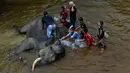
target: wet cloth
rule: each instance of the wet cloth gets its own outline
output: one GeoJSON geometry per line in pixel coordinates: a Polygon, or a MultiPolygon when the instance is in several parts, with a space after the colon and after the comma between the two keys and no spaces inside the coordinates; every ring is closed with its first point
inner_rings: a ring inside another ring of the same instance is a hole
{"type": "Polygon", "coordinates": [[[55,30],[56,28],[56,24],[51,24],[53,25],[49,25],[47,28],[47,37],[49,38],[53,37],[51,36],[56,34],[56,30],[55,30]]]}
{"type": "Polygon", "coordinates": [[[83,42],[81,42],[77,40],[75,42],[68,40],[62,40],[61,43],[63,45],[73,49],[85,48],[86,47],[85,42],[81,41],[83,42]]]}

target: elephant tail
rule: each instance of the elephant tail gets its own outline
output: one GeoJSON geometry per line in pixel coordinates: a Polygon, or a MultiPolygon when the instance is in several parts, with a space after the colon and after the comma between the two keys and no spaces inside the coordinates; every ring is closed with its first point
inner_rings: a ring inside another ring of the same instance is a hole
{"type": "Polygon", "coordinates": [[[32,66],[32,70],[33,72],[35,67],[37,63],[37,62],[41,61],[42,58],[41,57],[37,58],[33,63],[32,66]]]}

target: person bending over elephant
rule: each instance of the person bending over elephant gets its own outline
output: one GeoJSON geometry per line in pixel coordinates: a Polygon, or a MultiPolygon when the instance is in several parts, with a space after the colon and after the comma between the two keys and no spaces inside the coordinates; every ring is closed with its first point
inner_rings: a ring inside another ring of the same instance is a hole
{"type": "Polygon", "coordinates": [[[64,44],[66,44],[68,46],[67,44],[70,43],[71,45],[69,46],[73,49],[81,48],[85,47],[84,42],[82,42],[78,41],[82,38],[81,37],[79,33],[74,30],[76,29],[72,26],[70,26],[69,31],[69,33],[65,36],[60,39],[63,40],[64,40],[64,44]],[[74,42],[70,42],[70,40],[74,40],[74,42]],[[68,41],[65,41],[66,38],[68,41]]]}

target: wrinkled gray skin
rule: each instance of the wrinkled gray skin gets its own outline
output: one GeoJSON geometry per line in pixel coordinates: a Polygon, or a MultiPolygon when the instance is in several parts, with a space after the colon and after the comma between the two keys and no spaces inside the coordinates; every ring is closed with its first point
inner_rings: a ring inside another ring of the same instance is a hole
{"type": "Polygon", "coordinates": [[[42,25],[41,18],[43,17],[39,16],[41,17],[38,17],[32,21],[27,24],[26,23],[23,27],[15,26],[15,25],[13,26],[17,32],[19,32],[21,34],[25,34],[25,33],[27,34],[27,38],[23,41],[22,40],[21,44],[12,49],[11,50],[9,54],[8,53],[8,58],[11,59],[16,57],[17,55],[17,58],[19,54],[25,51],[31,50],[35,50],[35,51],[39,52],[38,55],[41,59],[41,61],[40,59],[41,63],[45,64],[50,63],[56,60],[58,60],[56,59],[65,55],[65,50],[62,46],[60,42],[58,41],[55,42],[55,40],[57,40],[61,38],[63,36],[67,34],[67,28],[63,27],[57,27],[56,29],[57,35],[56,33],[56,38],[54,39],[47,39],[46,34],[46,29],[42,29],[42,25]],[[52,46],[47,46],[50,45],[52,46]]]}
{"type": "Polygon", "coordinates": [[[41,20],[42,16],[40,16],[36,18],[32,20],[31,20],[23,26],[18,26],[14,24],[13,27],[17,32],[22,33],[23,33],[23,34],[28,32],[30,29],[31,28],[37,25],[38,25],[40,29],[42,29],[41,26],[41,20]]]}
{"type": "Polygon", "coordinates": [[[13,25],[14,30],[19,33],[22,34],[26,34],[28,39],[29,38],[32,37],[30,38],[34,37],[32,38],[39,40],[42,38],[47,38],[45,34],[46,34],[46,29],[42,29],[42,23],[41,19],[42,21],[42,16],[40,16],[32,20],[23,26],[21,26],[13,25]]]}
{"type": "Polygon", "coordinates": [[[45,64],[51,63],[55,61],[60,59],[61,58],[65,56],[65,50],[64,45],[63,47],[60,40],[59,40],[54,43],[54,44],[50,46],[45,48],[46,49],[41,49],[39,52],[39,58],[38,58],[33,62],[32,67],[32,71],[34,71],[34,69],[38,62],[40,61],[40,63],[45,64]]]}
{"type": "Polygon", "coordinates": [[[59,40],[57,41],[52,45],[40,50],[39,53],[39,57],[43,58],[41,60],[41,62],[45,64],[50,63],[64,56],[65,54],[65,49],[62,45],[60,41],[59,40]]]}
{"type": "MultiPolygon", "coordinates": [[[[36,58],[36,63],[32,63],[34,64],[34,67],[40,60],[40,63],[45,64],[47,64],[55,61],[65,56],[65,50],[64,45],[63,47],[59,39],[58,41],[57,41],[53,44],[47,47],[46,48],[46,43],[45,42],[41,43],[40,43],[36,40],[32,38],[27,38],[29,39],[24,40],[20,45],[13,49],[12,50],[10,54],[7,56],[11,57],[15,56],[25,51],[30,50],[40,50],[38,54],[40,59],[38,62],[37,59],[36,58]]],[[[48,42],[47,40],[46,42],[48,42]]]]}
{"type": "MultiPolygon", "coordinates": [[[[21,27],[22,26],[19,26],[13,25],[13,27],[15,30],[16,31],[21,34],[26,34],[27,38],[33,38],[38,40],[39,41],[47,39],[46,32],[46,28],[42,29],[42,24],[43,26],[42,21],[42,16],[40,16],[38,17],[33,20],[32,20],[28,23],[21,27]]],[[[57,39],[58,39],[67,34],[67,30],[69,30],[65,27],[56,27],[56,32],[57,32],[56,36],[57,34],[57,39]]],[[[45,24],[44,26],[46,27],[45,24]]]]}

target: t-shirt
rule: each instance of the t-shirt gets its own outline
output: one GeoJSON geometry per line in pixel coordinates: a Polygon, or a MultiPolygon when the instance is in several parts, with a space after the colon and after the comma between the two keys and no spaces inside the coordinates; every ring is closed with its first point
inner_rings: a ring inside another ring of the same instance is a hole
{"type": "Polygon", "coordinates": [[[92,36],[88,33],[85,33],[84,38],[87,42],[86,44],[87,46],[91,46],[93,44],[93,40],[92,36]]]}
{"type": "Polygon", "coordinates": [[[55,30],[56,26],[54,23],[53,25],[49,25],[47,29],[47,37],[50,38],[52,34],[56,34],[55,30]]]}
{"type": "Polygon", "coordinates": [[[99,32],[99,37],[101,40],[104,36],[104,33],[103,26],[99,26],[98,28],[99,32]],[[102,30],[102,33],[100,33],[100,30],[102,30]],[[100,34],[101,34],[101,35],[100,36],[100,34]]]}
{"type": "Polygon", "coordinates": [[[84,22],[81,22],[80,25],[80,29],[81,27],[83,31],[87,33],[88,31],[87,27],[84,22]]]}

